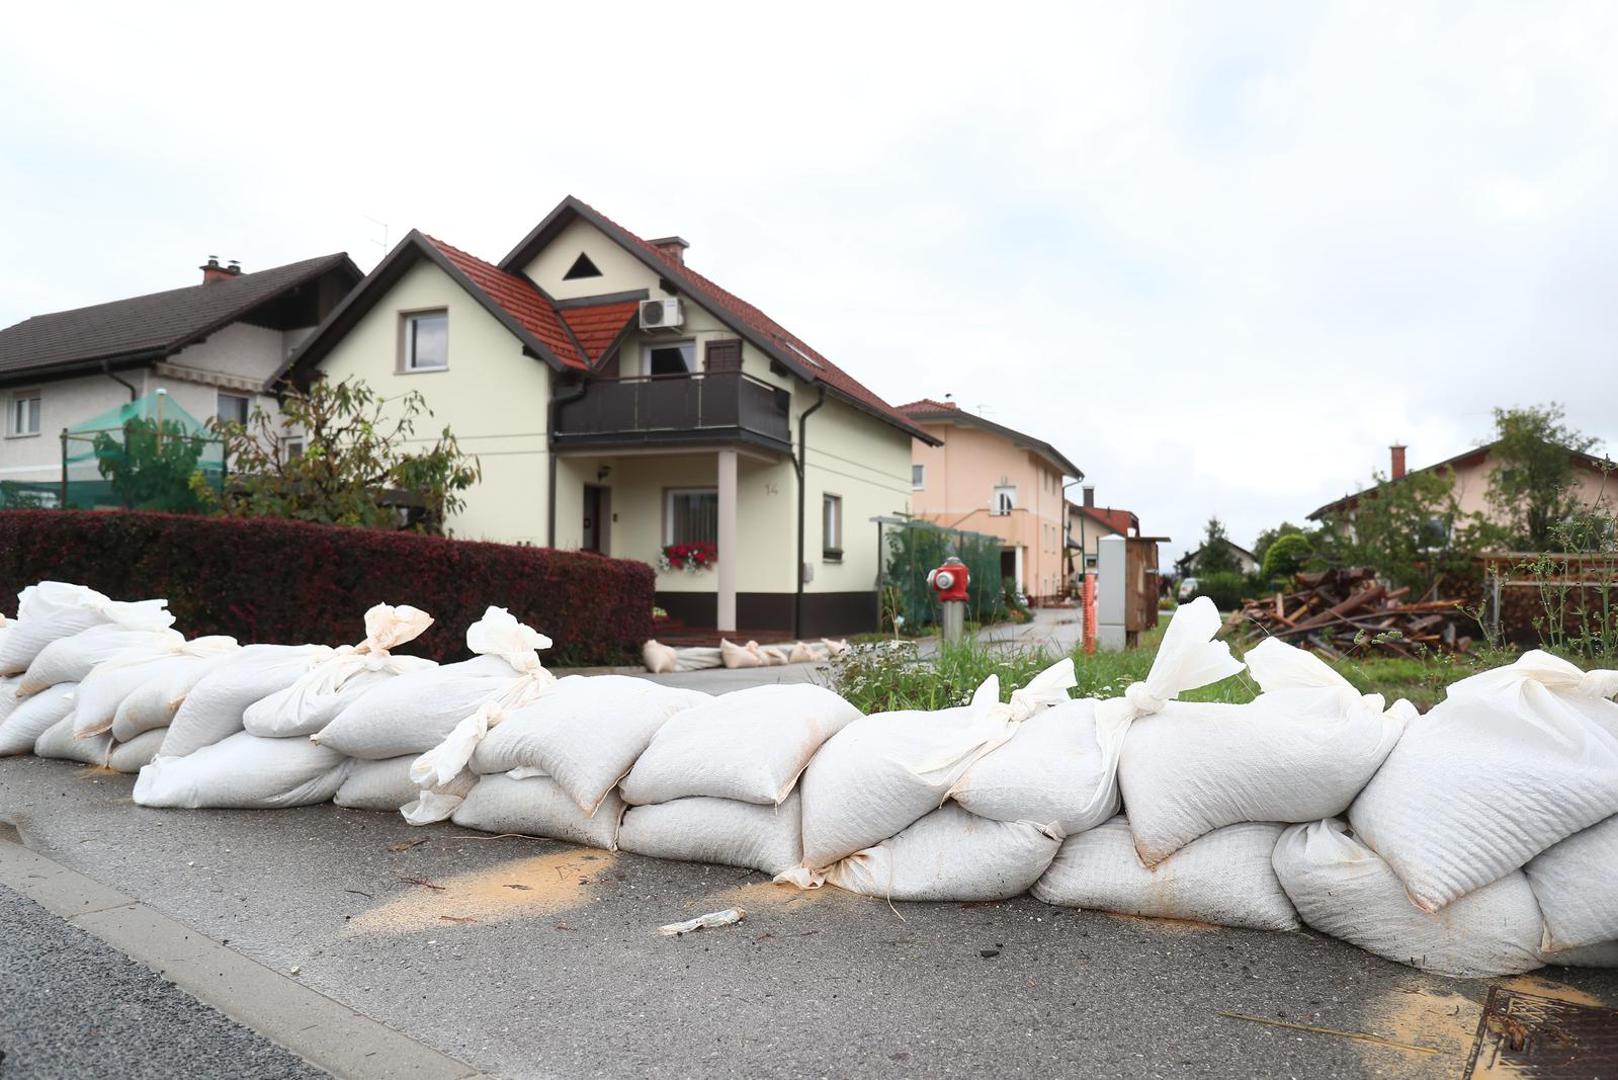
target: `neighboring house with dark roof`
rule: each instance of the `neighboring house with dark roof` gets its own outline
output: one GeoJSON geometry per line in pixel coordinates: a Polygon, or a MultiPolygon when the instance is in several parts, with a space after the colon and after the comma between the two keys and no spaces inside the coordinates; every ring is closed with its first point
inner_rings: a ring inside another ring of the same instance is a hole
{"type": "Polygon", "coordinates": [[[5,405],[4,439],[0,443],[0,481],[49,482],[59,479],[63,462],[60,432],[159,390],[196,419],[245,417],[255,403],[276,404],[264,393],[265,383],[362,276],[346,254],[338,253],[252,273],[211,259],[202,268],[202,284],[29,318],[0,331],[0,393],[5,405]]]}
{"type": "Polygon", "coordinates": [[[1095,489],[1093,485],[1085,485],[1082,490],[1082,503],[1067,502],[1068,543],[1075,556],[1069,572],[1074,574],[1096,570],[1099,553],[1099,544],[1102,537],[1112,535],[1131,537],[1140,537],[1140,524],[1138,516],[1131,511],[1112,507],[1100,507],[1095,504],[1095,489]]]}
{"type": "Polygon", "coordinates": [[[994,535],[1002,540],[1002,577],[1017,580],[1024,594],[1036,602],[1054,600],[1066,592],[1068,575],[1065,558],[1067,525],[1064,478],[1083,479],[1083,472],[1050,443],[961,409],[952,401],[923,399],[900,406],[899,410],[931,436],[931,440],[917,439],[912,448],[912,514],[940,525],[994,535]]]}
{"type": "MultiPolygon", "coordinates": [[[[1194,576],[1201,572],[1201,558],[1204,546],[1200,544],[1197,548],[1184,554],[1175,563],[1176,573],[1179,578],[1194,576]]],[[[1236,559],[1238,572],[1249,575],[1257,573],[1260,568],[1259,560],[1251,551],[1227,540],[1228,545],[1236,559]]]]}
{"type": "Polygon", "coordinates": [[[394,248],[294,357],[281,375],[291,381],[358,376],[390,396],[418,389],[434,413],[433,426],[450,425],[464,450],[479,457],[483,478],[449,526],[461,537],[589,550],[658,564],[672,545],[715,545],[718,564],[705,570],[658,569],[657,603],[690,626],[829,634],[876,628],[879,544],[869,519],[909,509],[911,440],[932,438],[843,370],[760,311],[686,266],[684,239],[644,240],[569,196],[495,265],[414,230],[394,248]]]}

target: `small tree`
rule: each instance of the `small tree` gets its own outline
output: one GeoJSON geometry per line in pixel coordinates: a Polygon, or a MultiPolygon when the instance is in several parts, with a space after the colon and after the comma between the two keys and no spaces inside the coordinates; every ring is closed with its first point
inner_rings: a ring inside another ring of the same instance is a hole
{"type": "Polygon", "coordinates": [[[1199,577],[1219,573],[1240,573],[1240,565],[1235,551],[1228,538],[1224,525],[1216,515],[1209,519],[1201,552],[1196,561],[1195,570],[1199,577]]]}
{"type": "Polygon", "coordinates": [[[1369,565],[1395,586],[1408,586],[1421,597],[1432,592],[1445,575],[1470,569],[1473,554],[1498,541],[1498,529],[1488,524],[1480,514],[1463,512],[1453,491],[1453,476],[1445,472],[1422,470],[1393,481],[1379,473],[1373,476],[1374,489],[1358,499],[1356,507],[1331,515],[1316,542],[1333,566],[1369,565]]]}
{"type": "Polygon", "coordinates": [[[1509,542],[1533,551],[1559,550],[1562,543],[1558,528],[1581,511],[1572,455],[1591,451],[1599,441],[1567,425],[1562,405],[1552,404],[1518,409],[1494,409],[1496,441],[1490,454],[1495,461],[1488,496],[1499,523],[1509,532],[1509,542]]]}
{"type": "Polygon", "coordinates": [[[1252,550],[1253,555],[1260,565],[1264,565],[1269,548],[1279,538],[1293,534],[1308,536],[1310,532],[1308,528],[1296,525],[1288,521],[1284,521],[1277,526],[1260,531],[1255,540],[1252,550]]]}
{"type": "Polygon", "coordinates": [[[271,417],[256,405],[247,424],[214,421],[214,426],[224,443],[233,478],[220,500],[225,511],[234,516],[271,516],[366,527],[393,527],[401,524],[399,510],[387,503],[400,503],[415,511],[411,525],[421,531],[440,533],[445,517],[465,507],[461,494],[482,478],[477,459],[464,456],[447,426],[432,447],[423,451],[407,449],[419,417],[432,415],[420,393],[413,391],[398,399],[384,399],[356,379],[337,382],[319,380],[303,391],[292,391],[282,400],[280,418],[271,417]],[[284,432],[294,432],[302,441],[301,454],[287,453],[284,432]]]}
{"type": "Polygon", "coordinates": [[[1314,547],[1308,536],[1299,530],[1281,535],[1266,545],[1262,563],[1262,578],[1270,584],[1279,579],[1288,580],[1302,570],[1314,554],[1314,547]]]}
{"type": "Polygon", "coordinates": [[[203,486],[192,481],[208,440],[186,432],[177,422],[134,417],[124,423],[121,440],[104,431],[96,435],[92,446],[100,474],[110,482],[110,486],[123,508],[154,510],[182,513],[199,511],[203,507],[197,491],[203,486]]]}

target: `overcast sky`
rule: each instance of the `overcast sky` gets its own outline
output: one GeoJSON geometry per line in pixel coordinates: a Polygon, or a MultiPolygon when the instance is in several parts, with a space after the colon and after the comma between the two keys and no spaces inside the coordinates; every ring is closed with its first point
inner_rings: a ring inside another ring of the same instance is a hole
{"type": "Polygon", "coordinates": [[[320,5],[24,5],[8,11],[0,62],[0,321],[192,283],[208,253],[258,269],[338,249],[369,270],[391,240],[415,226],[495,261],[565,194],[575,194],[644,236],[684,235],[690,264],[753,301],[892,402],[942,396],[1054,443],[1085,470],[1103,504],[1127,506],[1180,551],[1216,512],[1239,542],[1364,484],[1394,441],[1408,442],[1413,467],[1452,455],[1487,436],[1492,406],[1564,400],[1576,426],[1618,444],[1618,271],[1612,254],[1618,215],[1618,6],[1607,4],[1323,4],[801,5],[388,5],[379,15],[320,5]]]}

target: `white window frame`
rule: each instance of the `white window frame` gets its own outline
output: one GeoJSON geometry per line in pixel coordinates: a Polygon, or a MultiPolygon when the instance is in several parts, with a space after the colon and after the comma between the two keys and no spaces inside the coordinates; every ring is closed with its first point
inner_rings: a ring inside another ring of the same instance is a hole
{"type": "Polygon", "coordinates": [[[444,308],[400,312],[400,354],[399,369],[401,373],[410,374],[433,372],[448,370],[448,311],[444,308]],[[444,324],[444,354],[442,364],[417,364],[415,352],[415,323],[425,319],[442,319],[444,324]]]}
{"type": "MultiPolygon", "coordinates": [[[[675,496],[712,494],[717,502],[718,490],[717,486],[686,486],[688,487],[669,488],[664,490],[663,521],[663,543],[665,547],[679,542],[673,537],[674,523],[673,505],[675,496]]],[[[717,545],[717,536],[714,541],[717,545]]]]}
{"type": "Polygon", "coordinates": [[[925,490],[926,482],[926,464],[913,463],[912,468],[912,491],[921,491],[925,490]]]}
{"type": "Polygon", "coordinates": [[[843,500],[840,494],[823,491],[822,527],[822,561],[833,562],[841,562],[843,555],[843,500]]]}
{"type": "Polygon", "coordinates": [[[250,394],[221,390],[216,392],[216,418],[223,420],[220,407],[221,403],[226,399],[244,402],[242,423],[244,427],[250,422],[254,400],[254,396],[250,394]]]}
{"type": "Polygon", "coordinates": [[[42,390],[37,388],[13,390],[8,398],[7,417],[7,438],[20,438],[39,437],[42,432],[42,390]],[[20,430],[18,423],[18,407],[26,402],[32,402],[29,412],[33,430],[20,430]]]}
{"type": "MultiPolygon", "coordinates": [[[[653,339],[641,342],[641,375],[652,377],[652,350],[672,348],[680,350],[687,375],[696,374],[697,351],[695,339],[685,339],[662,341],[653,339]]],[[[659,377],[673,378],[678,376],[667,375],[659,377]]]]}
{"type": "Polygon", "coordinates": [[[990,510],[991,516],[1006,516],[1016,509],[1016,485],[1012,484],[994,485],[991,495],[990,510]],[[1002,499],[1004,499],[1004,507],[1002,510],[1002,499]]]}

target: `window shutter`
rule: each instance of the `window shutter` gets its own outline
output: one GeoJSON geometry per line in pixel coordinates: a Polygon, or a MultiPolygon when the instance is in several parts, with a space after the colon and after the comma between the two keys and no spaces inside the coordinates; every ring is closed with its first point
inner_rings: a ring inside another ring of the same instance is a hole
{"type": "Polygon", "coordinates": [[[741,368],[741,339],[720,339],[708,341],[705,346],[705,371],[710,372],[739,372],[741,368]]]}

